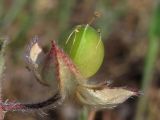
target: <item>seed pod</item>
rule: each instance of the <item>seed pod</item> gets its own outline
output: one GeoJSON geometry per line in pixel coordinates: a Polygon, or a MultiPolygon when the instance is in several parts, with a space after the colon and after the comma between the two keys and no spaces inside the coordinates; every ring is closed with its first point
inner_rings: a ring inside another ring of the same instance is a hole
{"type": "Polygon", "coordinates": [[[74,30],[70,35],[65,44],[64,48],[65,52],[69,55],[79,70],[82,75],[87,78],[90,77],[96,73],[100,67],[103,61],[104,55],[104,48],[103,43],[102,43],[100,34],[93,28],[87,24],[88,25],[81,25],[77,26],[74,30]]]}

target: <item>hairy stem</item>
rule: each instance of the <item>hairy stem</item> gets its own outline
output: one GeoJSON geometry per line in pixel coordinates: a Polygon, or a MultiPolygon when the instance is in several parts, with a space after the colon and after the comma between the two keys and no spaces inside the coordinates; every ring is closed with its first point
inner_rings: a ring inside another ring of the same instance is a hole
{"type": "MultiPolygon", "coordinates": [[[[0,103],[2,99],[2,78],[5,65],[5,58],[4,57],[5,47],[7,43],[7,40],[4,38],[0,38],[0,103]]],[[[4,113],[0,107],[0,120],[3,120],[4,114],[4,113]]]]}

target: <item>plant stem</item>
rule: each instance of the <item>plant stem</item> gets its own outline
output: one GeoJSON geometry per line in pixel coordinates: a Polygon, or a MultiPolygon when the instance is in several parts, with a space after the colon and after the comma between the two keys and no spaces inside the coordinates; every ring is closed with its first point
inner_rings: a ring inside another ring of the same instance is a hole
{"type": "MultiPolygon", "coordinates": [[[[5,38],[0,38],[0,79],[1,81],[2,72],[3,74],[4,65],[5,61],[4,60],[4,56],[5,48],[7,43],[7,39],[5,38]]],[[[2,82],[0,82],[0,83],[1,83],[2,82]]]]}
{"type": "Polygon", "coordinates": [[[160,3],[159,3],[156,8],[154,14],[151,24],[149,35],[150,35],[148,52],[146,58],[144,70],[143,77],[142,87],[142,91],[144,91],[144,96],[141,97],[139,101],[137,111],[136,120],[143,120],[144,118],[147,107],[148,97],[148,93],[150,86],[151,88],[151,83],[153,80],[153,75],[155,64],[157,57],[160,45],[160,13],[159,15],[160,11],[160,3]]]}
{"type": "MultiPolygon", "coordinates": [[[[5,64],[4,54],[5,50],[5,47],[7,43],[7,40],[4,38],[0,38],[0,103],[2,99],[2,92],[1,94],[2,90],[2,78],[5,64]]],[[[1,105],[0,108],[0,120],[3,120],[4,114],[4,113],[1,108],[1,105]]]]}
{"type": "Polygon", "coordinates": [[[88,112],[87,108],[84,107],[81,112],[79,119],[80,120],[88,120],[88,112]]]}

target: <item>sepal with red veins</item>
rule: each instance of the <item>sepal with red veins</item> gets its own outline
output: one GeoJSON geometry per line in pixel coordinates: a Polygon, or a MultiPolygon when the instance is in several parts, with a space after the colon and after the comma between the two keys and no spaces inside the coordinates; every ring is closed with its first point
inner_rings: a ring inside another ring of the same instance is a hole
{"type": "Polygon", "coordinates": [[[84,77],[80,75],[80,73],[75,66],[70,58],[60,49],[58,47],[55,43],[54,41],[52,44],[52,50],[57,59],[58,67],[58,72],[60,83],[60,93],[61,95],[66,97],[67,98],[71,98],[76,97],[76,100],[80,102],[80,104],[95,108],[101,109],[102,108],[111,108],[116,106],[122,103],[129,98],[129,97],[138,95],[138,93],[130,90],[119,87],[119,88],[114,87],[104,86],[104,84],[96,85],[91,85],[83,81],[87,81],[88,80],[84,80],[84,77]]]}

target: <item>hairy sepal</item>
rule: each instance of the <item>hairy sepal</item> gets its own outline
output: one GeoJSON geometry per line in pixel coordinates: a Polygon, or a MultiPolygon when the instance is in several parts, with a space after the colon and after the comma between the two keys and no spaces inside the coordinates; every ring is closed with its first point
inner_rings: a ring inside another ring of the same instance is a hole
{"type": "Polygon", "coordinates": [[[41,47],[38,42],[39,39],[36,35],[31,41],[27,47],[27,48],[25,56],[27,62],[27,66],[29,69],[35,76],[38,81],[43,84],[46,85],[46,84],[42,79],[42,77],[41,73],[44,63],[44,61],[46,57],[41,47]]]}
{"type": "Polygon", "coordinates": [[[88,80],[84,80],[84,78],[77,69],[70,58],[60,49],[58,47],[55,43],[54,41],[52,44],[53,51],[55,51],[55,55],[57,59],[59,75],[60,84],[60,88],[62,95],[68,98],[76,97],[76,98],[80,103],[80,104],[99,109],[104,108],[112,108],[122,103],[130,97],[133,96],[137,95],[137,92],[135,92],[131,90],[119,87],[113,87],[105,86],[105,84],[103,84],[91,85],[86,82],[88,80]],[[73,95],[77,94],[76,95],[76,96],[73,95]]]}
{"type": "MultiPolygon", "coordinates": [[[[80,74],[80,73],[69,57],[58,47],[54,41],[52,43],[52,47],[50,51],[45,59],[46,64],[42,64],[43,68],[43,69],[41,69],[44,73],[44,74],[48,74],[47,69],[52,73],[52,69],[53,71],[54,69],[53,74],[57,76],[53,79],[49,77],[53,82],[57,80],[58,92],[59,93],[57,93],[59,97],[57,99],[56,95],[53,95],[52,99],[46,99],[46,101],[41,101],[43,102],[32,104],[26,104],[16,103],[9,102],[8,106],[6,106],[7,102],[1,102],[0,105],[3,110],[10,110],[12,111],[18,109],[18,110],[23,109],[21,110],[28,109],[33,109],[34,107],[37,109],[43,107],[47,107],[44,105],[49,105],[56,103],[57,101],[61,101],[61,103],[67,100],[68,102],[68,99],[71,103],[73,99],[80,103],[79,104],[87,106],[93,108],[101,109],[104,108],[112,108],[122,103],[130,97],[132,96],[136,96],[137,92],[130,90],[122,88],[111,88],[107,86],[105,87],[102,83],[102,86],[98,85],[91,85],[82,81],[88,81],[83,79],[85,78],[80,74]],[[11,107],[15,105],[16,105],[17,108],[11,107]],[[47,100],[50,100],[48,104],[47,100]],[[45,68],[44,72],[43,70],[44,68],[45,68]]],[[[38,71],[36,65],[38,65],[38,62],[36,62],[38,57],[34,57],[30,52],[28,59],[33,61],[30,61],[33,68],[37,71],[41,78],[43,78],[41,72],[38,71]]],[[[37,52],[36,54],[41,54],[41,52],[37,52]]],[[[32,45],[35,47],[38,47],[33,45],[37,44],[36,43],[32,45]]],[[[30,51],[32,52],[33,49],[32,47],[30,51]]],[[[36,74],[35,71],[34,74],[36,74]]]]}
{"type": "Polygon", "coordinates": [[[101,89],[97,90],[89,88],[83,87],[84,86],[80,86],[77,88],[77,92],[76,94],[78,98],[79,101],[83,104],[89,107],[98,109],[107,108],[111,108],[115,107],[120,104],[122,103],[132,96],[138,95],[137,94],[137,92],[135,92],[122,88],[118,87],[120,88],[113,87],[113,88],[107,86],[101,89]]]}
{"type": "Polygon", "coordinates": [[[57,70],[57,77],[59,81],[60,92],[63,98],[67,99],[71,97],[73,97],[74,94],[77,86],[79,84],[78,81],[78,80],[82,78],[82,77],[76,67],[73,63],[71,59],[63,52],[63,50],[58,47],[54,41],[52,43],[52,50],[51,48],[52,53],[55,57],[57,62],[56,64],[57,70]]]}

